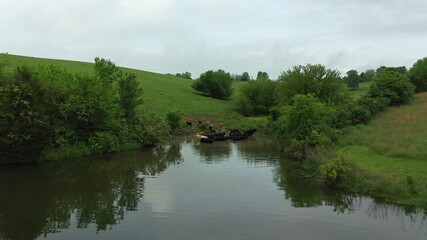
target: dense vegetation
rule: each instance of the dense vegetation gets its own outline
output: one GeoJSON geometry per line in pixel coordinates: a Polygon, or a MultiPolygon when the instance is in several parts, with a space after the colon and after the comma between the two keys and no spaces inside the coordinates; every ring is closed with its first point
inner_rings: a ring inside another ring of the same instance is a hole
{"type": "Polygon", "coordinates": [[[192,88],[196,90],[204,93],[211,97],[219,99],[223,99],[225,100],[231,97],[232,93],[232,87],[233,79],[230,73],[220,70],[214,71],[210,70],[200,75],[200,77],[192,84],[192,88]]]}
{"type": "MultiPolygon", "coordinates": [[[[399,166],[405,169],[414,169],[421,164],[425,142],[419,139],[419,144],[400,149],[401,144],[396,142],[384,143],[364,130],[363,124],[373,124],[372,131],[383,135],[381,123],[389,129],[395,127],[390,123],[370,122],[376,115],[382,118],[392,109],[405,109],[412,101],[414,93],[426,91],[427,81],[427,58],[419,59],[409,71],[404,67],[381,67],[375,70],[367,70],[359,74],[356,70],[349,70],[344,77],[336,70],[329,69],[321,65],[296,66],[282,73],[276,81],[270,81],[267,73],[259,71],[256,80],[251,80],[249,74],[233,75],[222,70],[204,72],[195,82],[180,74],[181,79],[171,76],[166,76],[174,86],[170,93],[143,90],[140,86],[141,80],[137,72],[118,68],[111,61],[97,58],[92,71],[69,71],[53,66],[20,66],[11,71],[7,64],[0,64],[0,160],[4,163],[21,163],[35,160],[47,153],[51,154],[58,150],[78,148],[90,153],[115,151],[125,144],[157,144],[167,134],[164,129],[177,129],[183,126],[182,114],[217,114],[231,126],[245,126],[249,121],[257,122],[269,119],[269,130],[282,144],[285,154],[304,163],[308,168],[321,176],[329,183],[351,190],[373,193],[381,187],[374,180],[377,176],[384,185],[397,178],[410,204],[427,205],[414,196],[426,196],[421,180],[421,174],[399,171],[393,176],[378,177],[377,165],[383,162],[392,165],[395,158],[416,159],[420,161],[407,161],[399,166]],[[143,113],[144,108],[153,109],[156,115],[143,113]],[[190,85],[199,92],[212,98],[203,97],[191,90],[190,85]],[[377,147],[386,145],[390,147],[385,153],[377,147]],[[367,179],[364,185],[353,185],[362,179],[367,179]],[[355,144],[363,147],[348,148],[345,144],[355,144]],[[373,160],[372,153],[379,154],[373,163],[367,162],[373,160]],[[230,113],[233,106],[240,114],[230,113]],[[408,167],[408,163],[414,164],[414,168],[408,167]]],[[[406,122],[420,127],[423,117],[413,113],[406,122]]],[[[384,187],[378,194],[391,196],[396,189],[384,187]]],[[[408,132],[413,130],[403,130],[391,138],[397,141],[408,132]]],[[[151,81],[147,86],[159,85],[157,89],[165,89],[163,82],[151,81]]],[[[405,143],[414,142],[408,137],[405,143]]],[[[416,131],[422,132],[417,126],[416,131]]]]}
{"type": "Polygon", "coordinates": [[[36,68],[31,68],[27,66],[17,67],[13,73],[9,73],[3,68],[0,83],[0,98],[2,103],[0,109],[0,147],[1,151],[0,162],[5,164],[31,162],[37,161],[45,150],[61,149],[75,147],[91,152],[110,152],[119,150],[120,146],[130,143],[145,145],[150,145],[158,143],[161,137],[167,135],[165,125],[160,121],[155,122],[143,121],[143,117],[136,114],[137,108],[142,102],[142,91],[135,75],[131,73],[124,73],[109,60],[95,58],[94,74],[71,74],[64,70],[54,66],[40,66],[36,68]]]}

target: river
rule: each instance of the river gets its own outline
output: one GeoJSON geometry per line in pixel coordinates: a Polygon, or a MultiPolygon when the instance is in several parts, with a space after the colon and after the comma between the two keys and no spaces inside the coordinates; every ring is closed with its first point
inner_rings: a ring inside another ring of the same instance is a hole
{"type": "Polygon", "coordinates": [[[280,153],[273,142],[255,134],[251,139],[240,142],[216,142],[212,144],[201,144],[191,138],[161,147],[121,153],[109,156],[15,167],[0,167],[0,239],[200,239],[411,239],[427,239],[427,214],[412,208],[385,203],[370,197],[344,193],[321,186],[299,169],[297,165],[280,157],[280,153]]]}

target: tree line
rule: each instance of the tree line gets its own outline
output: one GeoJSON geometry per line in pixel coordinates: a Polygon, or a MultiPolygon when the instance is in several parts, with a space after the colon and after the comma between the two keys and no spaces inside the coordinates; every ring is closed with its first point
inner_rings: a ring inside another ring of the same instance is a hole
{"type": "MultiPolygon", "coordinates": [[[[283,141],[284,150],[292,157],[299,159],[305,159],[312,150],[322,146],[327,146],[336,141],[337,135],[344,127],[367,122],[375,115],[389,106],[404,104],[409,102],[414,93],[427,91],[427,57],[419,60],[408,70],[404,67],[390,67],[382,66],[375,70],[370,69],[359,74],[356,70],[349,70],[343,78],[338,70],[329,69],[322,65],[314,65],[296,66],[289,70],[283,72],[276,81],[268,80],[268,74],[259,73],[257,80],[251,81],[241,87],[238,95],[233,99],[236,110],[245,116],[257,116],[268,115],[270,119],[270,130],[283,141]],[[357,99],[352,96],[350,90],[357,89],[359,82],[372,81],[369,91],[364,95],[357,99]]],[[[230,74],[222,70],[205,72],[193,84],[193,88],[215,98],[224,99],[229,99],[232,92],[231,87],[233,79],[230,74]]]]}
{"type": "Polygon", "coordinates": [[[132,143],[144,145],[151,145],[160,143],[162,136],[167,136],[167,125],[161,120],[153,116],[137,114],[138,107],[143,103],[142,98],[143,91],[135,74],[122,72],[112,61],[96,57],[93,74],[72,74],[55,66],[41,66],[35,67],[21,66],[10,72],[4,63],[0,67],[0,131],[0,163],[5,164],[34,162],[40,159],[46,151],[73,147],[83,149],[88,152],[106,152],[117,151],[122,144],[132,143]]]}

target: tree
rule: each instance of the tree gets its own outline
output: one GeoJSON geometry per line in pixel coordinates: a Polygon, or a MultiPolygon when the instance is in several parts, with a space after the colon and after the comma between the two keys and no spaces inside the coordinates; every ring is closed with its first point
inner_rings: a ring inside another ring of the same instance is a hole
{"type": "Polygon", "coordinates": [[[123,110],[126,121],[131,125],[135,122],[136,116],[136,109],[139,105],[143,103],[142,97],[143,91],[138,82],[136,75],[132,73],[126,73],[121,76],[118,80],[119,102],[123,110]]]}
{"type": "Polygon", "coordinates": [[[240,88],[240,93],[237,98],[236,103],[237,111],[246,116],[252,116],[267,115],[275,103],[275,97],[274,93],[276,82],[269,80],[262,79],[249,82],[240,88]]]}
{"type": "Polygon", "coordinates": [[[49,121],[45,113],[45,96],[39,81],[28,66],[25,66],[17,68],[12,76],[8,79],[3,79],[0,89],[0,164],[10,164],[34,162],[38,160],[42,152],[47,146],[50,141],[51,136],[51,130],[49,125],[49,121]]]}
{"type": "Polygon", "coordinates": [[[399,105],[397,104],[407,103],[413,95],[415,90],[415,86],[411,83],[409,79],[406,75],[399,72],[394,69],[391,68],[380,71],[374,78],[374,83],[371,87],[369,91],[369,96],[374,98],[383,97],[390,99],[390,103],[393,105],[399,105]]]}
{"type": "Polygon", "coordinates": [[[173,130],[175,130],[181,127],[183,122],[182,117],[182,113],[179,111],[169,111],[166,116],[166,120],[168,124],[171,128],[173,130]]]}
{"type": "Polygon", "coordinates": [[[408,75],[411,81],[416,87],[416,92],[423,92],[427,91],[427,56],[426,58],[420,59],[415,63],[413,64],[412,68],[408,71],[408,75]]]}
{"type": "Polygon", "coordinates": [[[396,71],[402,74],[406,74],[407,70],[405,66],[395,67],[390,67],[382,66],[378,68],[377,67],[376,74],[378,74],[384,71],[396,71]]]}
{"type": "Polygon", "coordinates": [[[360,78],[358,72],[355,70],[351,70],[346,73],[348,75],[343,79],[345,83],[346,83],[348,87],[354,90],[354,89],[358,89],[359,85],[360,78]]]}
{"type": "Polygon", "coordinates": [[[232,87],[233,80],[230,74],[222,70],[214,71],[210,70],[200,75],[199,79],[192,84],[192,88],[196,90],[204,93],[214,98],[221,99],[227,99],[231,96],[232,92],[232,87]]]}
{"type": "Polygon", "coordinates": [[[366,70],[367,71],[361,73],[360,76],[360,82],[365,82],[369,81],[375,76],[376,72],[374,69],[370,69],[366,70]]]}
{"type": "Polygon", "coordinates": [[[190,72],[186,72],[182,73],[176,73],[175,76],[178,77],[188,79],[192,80],[190,79],[192,79],[191,74],[190,72]]]}
{"type": "Polygon", "coordinates": [[[241,81],[250,81],[250,76],[248,72],[243,72],[243,73],[240,78],[241,81]]]}
{"type": "Polygon", "coordinates": [[[265,72],[259,71],[257,74],[257,76],[256,80],[264,79],[267,80],[269,79],[269,75],[265,72]]]}
{"type": "Polygon", "coordinates": [[[350,100],[348,89],[341,79],[339,71],[327,69],[322,65],[313,65],[309,64],[305,66],[296,66],[292,69],[282,73],[279,77],[279,82],[276,93],[277,93],[279,104],[284,105],[290,104],[293,97],[298,94],[311,94],[328,105],[339,105],[350,100]]]}
{"type": "Polygon", "coordinates": [[[313,95],[309,94],[305,95],[301,94],[297,94],[292,99],[291,105],[288,105],[281,108],[279,117],[275,123],[276,131],[281,138],[285,140],[285,150],[294,157],[301,159],[304,158],[310,149],[331,144],[335,136],[335,131],[331,126],[334,119],[334,112],[333,108],[329,107],[313,95]]]}

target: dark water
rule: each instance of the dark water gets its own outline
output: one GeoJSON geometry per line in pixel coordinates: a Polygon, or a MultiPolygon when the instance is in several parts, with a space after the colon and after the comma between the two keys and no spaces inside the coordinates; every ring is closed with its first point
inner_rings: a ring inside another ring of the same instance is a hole
{"type": "Polygon", "coordinates": [[[83,159],[77,163],[54,163],[16,168],[0,168],[0,239],[199,239],[427,239],[427,217],[421,212],[411,209],[379,202],[370,198],[342,193],[318,186],[288,161],[280,160],[273,144],[258,135],[249,140],[237,143],[218,143],[201,145],[190,140],[159,148],[124,153],[100,159],[83,159]]]}

